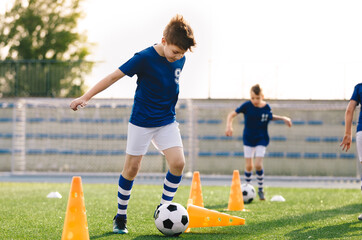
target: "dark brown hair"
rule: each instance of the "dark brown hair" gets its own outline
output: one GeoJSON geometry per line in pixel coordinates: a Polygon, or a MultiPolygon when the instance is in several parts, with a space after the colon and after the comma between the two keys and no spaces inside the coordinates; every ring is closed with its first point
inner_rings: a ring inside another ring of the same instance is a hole
{"type": "Polygon", "coordinates": [[[261,89],[259,84],[255,84],[257,85],[252,86],[251,91],[255,93],[255,94],[259,96],[260,95],[262,94],[262,89],[261,89]]]}
{"type": "Polygon", "coordinates": [[[173,17],[165,28],[163,32],[163,35],[167,43],[170,44],[175,45],[181,49],[186,51],[188,50],[192,51],[192,47],[196,46],[196,43],[194,38],[193,31],[189,24],[185,21],[182,15],[177,14],[177,15],[173,17]]]}

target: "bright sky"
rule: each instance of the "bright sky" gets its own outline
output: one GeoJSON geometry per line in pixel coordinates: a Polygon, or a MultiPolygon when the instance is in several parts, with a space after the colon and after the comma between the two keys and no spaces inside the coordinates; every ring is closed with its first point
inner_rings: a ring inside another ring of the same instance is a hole
{"type": "MultiPolygon", "coordinates": [[[[139,51],[161,41],[163,28],[176,13],[182,14],[193,28],[198,45],[194,52],[186,54],[187,60],[180,81],[180,98],[248,98],[250,87],[258,82],[264,90],[265,97],[272,99],[350,99],[354,85],[362,81],[362,1],[356,0],[199,0],[135,0],[129,1],[109,0],[105,1],[93,0],[85,0],[84,9],[87,15],[80,23],[80,30],[86,30],[90,41],[97,44],[90,59],[99,62],[87,80],[87,85],[91,86],[113,71],[139,51]]],[[[136,76],[132,78],[125,77],[105,91],[96,97],[132,98],[136,85],[136,76]]],[[[6,3],[13,0],[0,0],[0,12],[4,11],[6,3]]]]}

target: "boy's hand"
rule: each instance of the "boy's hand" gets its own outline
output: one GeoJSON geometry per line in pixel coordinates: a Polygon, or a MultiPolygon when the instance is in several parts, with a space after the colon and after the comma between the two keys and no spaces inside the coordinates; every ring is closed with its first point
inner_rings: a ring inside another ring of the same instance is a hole
{"type": "Polygon", "coordinates": [[[76,111],[80,108],[82,108],[86,106],[87,105],[87,101],[83,100],[80,96],[80,98],[75,99],[71,102],[70,107],[72,110],[76,111]]]}
{"type": "Polygon", "coordinates": [[[342,151],[346,151],[346,152],[350,149],[351,145],[352,139],[351,135],[345,135],[343,138],[342,142],[341,142],[340,146],[342,146],[342,151]]]}
{"type": "Polygon", "coordinates": [[[227,130],[226,128],[225,135],[231,137],[233,133],[233,129],[232,128],[228,128],[227,130]]]}
{"type": "Polygon", "coordinates": [[[289,127],[293,126],[292,125],[292,122],[290,118],[286,117],[283,119],[285,124],[289,127]]]}

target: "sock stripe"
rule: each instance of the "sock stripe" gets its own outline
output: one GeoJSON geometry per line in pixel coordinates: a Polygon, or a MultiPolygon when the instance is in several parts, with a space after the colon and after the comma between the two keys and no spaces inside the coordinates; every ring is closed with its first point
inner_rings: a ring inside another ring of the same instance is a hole
{"type": "Polygon", "coordinates": [[[173,199],[173,195],[172,197],[166,196],[164,193],[162,196],[162,199],[168,201],[172,201],[173,199]]]}
{"type": "Polygon", "coordinates": [[[183,175],[179,176],[174,175],[169,171],[168,171],[166,176],[166,180],[171,183],[177,184],[180,183],[182,176],[183,175]]]}
{"type": "Polygon", "coordinates": [[[122,199],[123,200],[128,200],[130,198],[130,194],[128,195],[122,195],[119,191],[118,193],[118,198],[122,199]]]}
{"type": "Polygon", "coordinates": [[[169,197],[174,196],[175,196],[176,191],[172,192],[168,191],[165,189],[163,190],[163,194],[167,195],[165,196],[171,196],[169,197]]]}
{"type": "Polygon", "coordinates": [[[177,187],[173,187],[173,188],[166,185],[164,185],[164,190],[168,191],[169,192],[176,192],[177,191],[177,187]]]}
{"type": "Polygon", "coordinates": [[[250,172],[244,171],[244,175],[247,177],[251,177],[252,173],[253,172],[250,172]]]}
{"type": "Polygon", "coordinates": [[[119,184],[117,185],[122,186],[122,189],[127,190],[131,190],[133,185],[134,180],[133,182],[133,180],[129,180],[125,179],[122,175],[120,175],[119,182],[119,184]]]}
{"type": "Polygon", "coordinates": [[[118,199],[118,204],[121,205],[128,205],[129,200],[123,200],[119,198],[118,199]]]}
{"type": "Polygon", "coordinates": [[[174,192],[170,192],[166,190],[165,191],[164,189],[163,194],[167,196],[172,197],[175,195],[176,191],[174,192]]]}
{"type": "Polygon", "coordinates": [[[121,210],[126,210],[127,209],[127,205],[124,205],[118,204],[118,209],[121,210]]]}
{"type": "Polygon", "coordinates": [[[130,195],[131,194],[131,190],[125,190],[121,187],[119,185],[118,190],[118,192],[123,195],[130,195]]]}
{"type": "Polygon", "coordinates": [[[166,179],[164,181],[164,185],[165,185],[171,188],[178,188],[180,181],[176,183],[173,183],[171,182],[166,179]]]}
{"type": "Polygon", "coordinates": [[[127,219],[127,215],[125,214],[127,214],[127,210],[125,209],[126,210],[118,209],[117,212],[117,216],[121,216],[123,219],[127,219]]]}

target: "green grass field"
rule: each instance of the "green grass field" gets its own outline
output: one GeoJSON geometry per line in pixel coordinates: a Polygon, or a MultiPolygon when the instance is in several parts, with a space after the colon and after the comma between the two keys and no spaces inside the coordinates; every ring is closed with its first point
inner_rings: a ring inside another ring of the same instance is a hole
{"type": "MultiPolygon", "coordinates": [[[[248,212],[225,212],[229,214],[246,218],[246,224],[242,226],[195,228],[189,233],[181,234],[180,239],[333,239],[362,239],[362,222],[357,220],[358,215],[362,212],[362,197],[360,189],[270,188],[266,189],[267,201],[261,202],[257,200],[245,206],[248,212]],[[274,202],[268,201],[274,195],[282,195],[287,202],[274,202]]],[[[61,239],[62,232],[70,187],[71,184],[23,183],[0,183],[0,239],[61,239]],[[64,197],[61,199],[46,199],[47,194],[53,191],[57,191],[64,197]]],[[[152,217],[155,207],[160,201],[162,186],[146,185],[139,185],[135,183],[128,209],[128,228],[130,233],[126,235],[117,235],[112,233],[112,220],[117,208],[117,186],[113,184],[83,184],[85,202],[90,239],[168,239],[157,230],[152,217]]],[[[230,189],[229,187],[211,186],[202,186],[203,196],[205,207],[211,209],[223,212],[227,207],[230,189]]],[[[181,186],[173,200],[185,206],[188,198],[190,186],[181,186]]]]}

